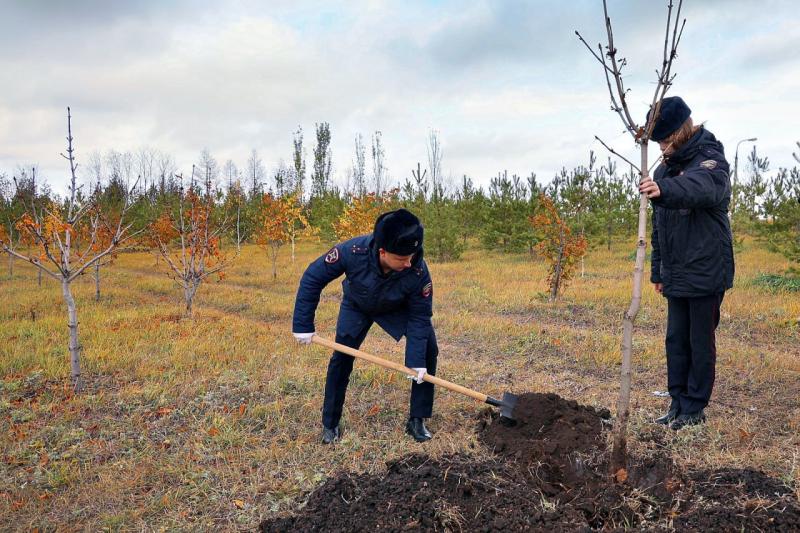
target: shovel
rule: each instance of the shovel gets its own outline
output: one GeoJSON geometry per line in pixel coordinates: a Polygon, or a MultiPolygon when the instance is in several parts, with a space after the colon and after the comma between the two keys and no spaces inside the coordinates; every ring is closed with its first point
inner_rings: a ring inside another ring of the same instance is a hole
{"type": "MultiPolygon", "coordinates": [[[[501,422],[511,426],[516,422],[513,416],[513,410],[518,400],[517,396],[505,391],[501,400],[426,373],[423,378],[424,381],[467,396],[496,407],[500,407],[501,422]]],[[[349,347],[333,341],[314,335],[311,340],[314,343],[352,356],[404,374],[408,376],[416,376],[416,372],[400,364],[370,354],[361,350],[349,347]]]]}

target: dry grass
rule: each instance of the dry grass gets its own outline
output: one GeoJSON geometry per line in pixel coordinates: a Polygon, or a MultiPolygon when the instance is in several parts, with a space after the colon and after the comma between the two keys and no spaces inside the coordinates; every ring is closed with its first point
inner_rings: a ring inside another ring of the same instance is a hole
{"type": "MultiPolygon", "coordinates": [[[[484,455],[473,430],[480,406],[455,394],[439,393],[432,425],[437,437],[425,445],[413,444],[403,433],[408,397],[405,378],[358,363],[349,389],[341,444],[330,448],[319,444],[319,410],[328,354],[321,349],[296,347],[289,332],[296,282],[309,260],[324,251],[321,245],[303,244],[293,266],[283,249],[284,267],[275,283],[270,278],[267,258],[257,247],[246,247],[225,281],[200,288],[194,320],[181,319],[180,292],[156,269],[153,255],[125,253],[104,275],[102,302],[94,303],[92,279],[78,281],[76,291],[88,391],[73,397],[68,388],[66,313],[58,289],[47,280],[38,288],[34,272],[17,262],[13,281],[4,272],[0,286],[0,445],[0,529],[127,530],[184,529],[234,530],[253,527],[263,518],[290,508],[336,470],[378,471],[387,460],[415,451],[439,455],[456,451],[484,455]]],[[[574,281],[560,303],[549,305],[544,294],[545,267],[522,257],[470,252],[458,263],[431,265],[435,287],[435,323],[440,344],[440,376],[489,392],[553,391],[586,404],[615,406],[621,313],[630,299],[631,246],[619,246],[612,251],[594,250],[587,259],[585,276],[574,281]]],[[[800,487],[800,294],[774,294],[750,283],[760,272],[781,272],[786,264],[749,241],[738,257],[737,286],[726,296],[719,334],[718,380],[707,426],[673,434],[648,423],[666,405],[650,392],[664,389],[663,333],[666,304],[651,290],[646,290],[635,336],[635,368],[631,448],[641,454],[668,449],[678,463],[695,468],[729,466],[761,468],[800,487]]],[[[336,282],[326,290],[317,318],[318,332],[333,337],[340,289],[336,282]]],[[[402,361],[402,348],[376,327],[363,348],[402,361]]],[[[459,518],[452,508],[439,511],[457,529],[459,518]]]]}

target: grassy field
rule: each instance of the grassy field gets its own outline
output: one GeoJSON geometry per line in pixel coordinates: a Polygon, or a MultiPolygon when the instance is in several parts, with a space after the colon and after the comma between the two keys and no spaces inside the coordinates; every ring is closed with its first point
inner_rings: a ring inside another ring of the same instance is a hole
{"type": "MultiPolygon", "coordinates": [[[[403,435],[408,399],[406,379],[358,362],[348,392],[341,443],[331,448],[319,445],[321,395],[329,353],[318,347],[298,348],[290,334],[294,295],[300,274],[311,259],[326,250],[322,244],[302,244],[292,265],[284,248],[277,281],[272,281],[265,251],[246,246],[223,282],[205,283],[197,294],[194,319],[182,319],[181,295],[150,253],[124,254],[104,272],[102,301],[93,301],[94,281],[89,275],[75,284],[87,391],[75,397],[69,390],[66,315],[59,288],[47,278],[39,288],[33,269],[16,262],[13,280],[0,273],[0,530],[236,530],[256,527],[261,519],[291,509],[327,477],[343,469],[360,472],[381,470],[385,461],[411,452],[485,454],[475,436],[475,418],[482,407],[467,398],[440,391],[431,423],[434,440],[421,446],[403,435]]],[[[633,245],[591,251],[585,262],[585,275],[573,281],[560,303],[546,302],[545,267],[523,255],[511,256],[471,250],[457,263],[433,264],[435,326],[440,345],[439,376],[494,394],[507,390],[554,392],[582,403],[615,409],[622,314],[630,298],[633,245]]],[[[684,468],[753,467],[800,487],[800,293],[774,293],[752,283],[760,273],[781,273],[786,261],[748,241],[738,256],[736,285],[725,298],[718,340],[717,382],[707,425],[674,433],[648,423],[667,403],[651,392],[665,389],[663,342],[666,302],[647,285],[635,333],[631,451],[643,456],[656,448],[667,451],[684,468]]],[[[318,334],[333,337],[341,288],[336,282],[325,291],[317,317],[318,334]]],[[[403,347],[375,326],[363,349],[402,361],[403,347]]]]}

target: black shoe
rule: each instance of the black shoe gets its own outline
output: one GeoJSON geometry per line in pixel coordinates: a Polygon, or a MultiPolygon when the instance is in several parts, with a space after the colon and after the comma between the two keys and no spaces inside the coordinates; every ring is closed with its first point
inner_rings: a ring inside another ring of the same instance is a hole
{"type": "Polygon", "coordinates": [[[322,438],[322,444],[330,444],[339,439],[340,434],[340,430],[338,424],[335,428],[331,429],[323,427],[322,438]]]}
{"type": "Polygon", "coordinates": [[[669,427],[674,430],[678,430],[688,426],[697,425],[705,422],[706,418],[702,409],[700,411],[693,413],[680,415],[671,423],[669,427]]]}
{"type": "Polygon", "coordinates": [[[432,436],[425,426],[422,418],[416,417],[410,417],[406,426],[406,432],[414,438],[418,442],[423,442],[431,439],[432,436]]]}
{"type": "Polygon", "coordinates": [[[679,408],[671,408],[666,414],[654,420],[655,423],[667,426],[671,424],[679,415],[679,408]]]}

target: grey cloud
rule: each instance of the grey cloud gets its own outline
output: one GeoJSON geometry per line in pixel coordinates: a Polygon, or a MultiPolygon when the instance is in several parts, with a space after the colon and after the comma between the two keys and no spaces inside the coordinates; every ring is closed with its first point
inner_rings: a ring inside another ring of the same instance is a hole
{"type": "MultiPolygon", "coordinates": [[[[267,167],[290,155],[292,130],[302,123],[310,151],[314,122],[329,121],[333,132],[334,165],[341,174],[351,162],[353,134],[383,130],[392,175],[401,180],[418,160],[425,161],[424,136],[427,127],[440,129],[446,144],[445,171],[484,179],[504,167],[516,173],[534,170],[547,180],[551,170],[582,161],[595,133],[612,140],[622,130],[618,119],[610,110],[602,72],[572,33],[578,28],[591,43],[603,38],[602,7],[596,0],[554,3],[513,1],[336,3],[317,1],[297,7],[291,0],[262,3],[244,0],[222,6],[185,2],[78,2],[73,9],[41,3],[5,2],[0,23],[0,83],[4,88],[0,111],[0,169],[12,169],[17,161],[38,160],[58,173],[64,170],[57,153],[63,150],[64,106],[74,106],[79,147],[85,157],[94,148],[134,149],[146,144],[174,153],[184,171],[205,145],[218,159],[242,162],[252,146],[260,150],[267,167]]],[[[735,81],[752,93],[754,81],[731,67],[742,55],[724,48],[730,27],[741,27],[748,38],[771,16],[748,1],[686,2],[687,31],[679,59],[676,92],[692,95],[692,87],[713,78],[715,86],[735,81]],[[740,23],[752,18],[753,28],[740,23]]],[[[610,2],[619,45],[632,61],[628,77],[634,113],[643,114],[651,93],[652,70],[659,60],[665,2],[610,2]]],[[[789,53],[762,42],[763,54],[781,57],[789,53]]]]}

